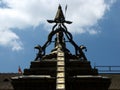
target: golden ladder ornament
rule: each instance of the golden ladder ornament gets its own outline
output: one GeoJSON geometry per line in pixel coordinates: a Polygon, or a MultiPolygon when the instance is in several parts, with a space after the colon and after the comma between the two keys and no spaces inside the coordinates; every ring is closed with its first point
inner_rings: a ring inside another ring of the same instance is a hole
{"type": "Polygon", "coordinates": [[[56,90],[65,90],[65,63],[64,52],[62,51],[58,51],[57,56],[57,70],[56,83],[56,90]]]}

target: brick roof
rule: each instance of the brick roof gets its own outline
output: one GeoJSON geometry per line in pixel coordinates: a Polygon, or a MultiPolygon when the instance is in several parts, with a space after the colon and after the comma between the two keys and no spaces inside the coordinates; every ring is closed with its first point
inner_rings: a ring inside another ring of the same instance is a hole
{"type": "Polygon", "coordinates": [[[111,82],[112,81],[110,86],[109,89],[110,90],[120,90],[120,73],[112,73],[110,74],[101,74],[101,75],[111,78],[111,82]]]}
{"type": "Polygon", "coordinates": [[[11,84],[11,77],[15,76],[19,76],[21,74],[13,73],[0,73],[0,90],[13,90],[13,88],[11,84]]]}

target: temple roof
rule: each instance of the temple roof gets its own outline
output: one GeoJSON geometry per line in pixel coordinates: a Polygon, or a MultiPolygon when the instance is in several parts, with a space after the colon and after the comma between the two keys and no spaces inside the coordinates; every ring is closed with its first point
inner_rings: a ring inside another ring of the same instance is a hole
{"type": "MultiPolygon", "coordinates": [[[[18,76],[21,74],[13,73],[0,73],[0,90],[13,90],[13,87],[12,87],[10,78],[13,76],[18,76]],[[8,80],[10,81],[7,81],[8,80]]],[[[120,73],[113,74],[109,74],[103,73],[105,74],[99,74],[105,76],[112,78],[110,79],[112,79],[111,83],[112,82],[109,88],[109,90],[120,90],[120,73]]]]}

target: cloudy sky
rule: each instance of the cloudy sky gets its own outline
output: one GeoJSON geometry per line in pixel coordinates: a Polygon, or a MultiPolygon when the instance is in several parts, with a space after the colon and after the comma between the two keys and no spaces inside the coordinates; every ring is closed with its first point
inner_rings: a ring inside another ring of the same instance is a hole
{"type": "Polygon", "coordinates": [[[65,15],[67,20],[73,21],[72,25],[67,25],[68,29],[73,35],[75,42],[79,45],[83,45],[83,44],[87,47],[88,51],[87,50],[86,55],[89,61],[91,61],[92,66],[97,65],[118,65],[120,66],[120,33],[120,0],[0,0],[0,72],[17,72],[19,65],[22,69],[27,68],[29,68],[30,62],[33,61],[36,55],[37,51],[35,49],[34,51],[34,46],[38,44],[43,45],[46,40],[47,40],[47,36],[49,33],[53,25],[48,24],[46,20],[49,19],[54,19],[54,17],[56,13],[58,5],[61,4],[64,12],[65,14],[65,9],[66,3],[68,7],[65,15]]]}

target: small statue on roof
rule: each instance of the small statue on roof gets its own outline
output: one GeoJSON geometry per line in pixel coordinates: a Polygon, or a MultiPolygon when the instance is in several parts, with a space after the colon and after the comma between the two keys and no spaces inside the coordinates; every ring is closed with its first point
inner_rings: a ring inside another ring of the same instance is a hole
{"type": "Polygon", "coordinates": [[[33,48],[38,49],[38,52],[36,57],[35,60],[36,61],[41,59],[43,55],[42,53],[43,51],[41,46],[39,45],[38,45],[33,48]]]}

